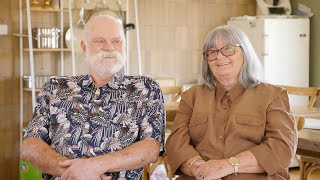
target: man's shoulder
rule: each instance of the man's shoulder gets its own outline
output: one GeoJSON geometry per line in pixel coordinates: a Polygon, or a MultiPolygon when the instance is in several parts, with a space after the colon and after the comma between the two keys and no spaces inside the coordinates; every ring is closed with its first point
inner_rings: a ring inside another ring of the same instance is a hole
{"type": "Polygon", "coordinates": [[[129,79],[145,80],[148,80],[155,81],[152,77],[140,75],[125,75],[122,77],[129,79]]]}
{"type": "Polygon", "coordinates": [[[48,89],[52,89],[52,87],[61,88],[67,88],[80,86],[81,87],[90,85],[91,81],[90,75],[77,75],[75,76],[52,76],[50,79],[44,86],[50,88],[48,89]]]}
{"type": "Polygon", "coordinates": [[[150,85],[159,87],[159,83],[153,78],[148,76],[136,75],[125,75],[123,76],[126,82],[127,81],[129,80],[132,84],[136,84],[143,83],[145,85],[150,86],[150,85]]]}
{"type": "Polygon", "coordinates": [[[88,75],[77,75],[75,76],[52,76],[50,79],[51,82],[63,83],[72,82],[78,82],[82,81],[86,79],[89,80],[90,78],[90,76],[88,75]]]}

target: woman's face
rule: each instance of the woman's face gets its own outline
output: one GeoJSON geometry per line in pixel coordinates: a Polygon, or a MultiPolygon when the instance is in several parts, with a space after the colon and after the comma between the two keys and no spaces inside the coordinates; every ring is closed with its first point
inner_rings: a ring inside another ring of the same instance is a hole
{"type": "MultiPolygon", "coordinates": [[[[243,52],[241,47],[235,47],[235,54],[232,55],[227,57],[222,54],[220,53],[222,52],[218,52],[217,57],[217,59],[213,61],[208,61],[211,70],[214,75],[220,82],[222,81],[235,80],[235,78],[238,82],[238,77],[243,65],[244,61],[243,56],[243,52]]],[[[216,49],[213,48],[209,50],[215,50],[220,49],[225,46],[230,44],[224,44],[223,40],[220,36],[218,39],[218,45],[216,49]]]]}

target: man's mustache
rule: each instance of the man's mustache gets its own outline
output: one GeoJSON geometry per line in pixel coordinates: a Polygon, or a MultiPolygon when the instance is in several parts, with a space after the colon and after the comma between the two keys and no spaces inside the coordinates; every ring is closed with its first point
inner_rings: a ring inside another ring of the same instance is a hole
{"type": "Polygon", "coordinates": [[[98,54],[97,55],[102,58],[116,58],[118,54],[119,56],[120,54],[121,53],[115,50],[113,51],[102,51],[98,52],[98,54]]]}

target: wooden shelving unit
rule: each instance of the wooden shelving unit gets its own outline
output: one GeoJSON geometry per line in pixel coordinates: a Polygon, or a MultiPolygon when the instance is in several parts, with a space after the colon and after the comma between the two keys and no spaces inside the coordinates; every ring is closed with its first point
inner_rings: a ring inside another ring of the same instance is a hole
{"type": "MultiPolygon", "coordinates": [[[[38,49],[40,48],[34,48],[33,51],[36,52],[60,52],[62,51],[67,52],[71,52],[71,49],[65,48],[60,49],[62,48],[44,48],[38,49]]],[[[24,51],[30,51],[30,49],[28,48],[24,48],[24,51]]]]}

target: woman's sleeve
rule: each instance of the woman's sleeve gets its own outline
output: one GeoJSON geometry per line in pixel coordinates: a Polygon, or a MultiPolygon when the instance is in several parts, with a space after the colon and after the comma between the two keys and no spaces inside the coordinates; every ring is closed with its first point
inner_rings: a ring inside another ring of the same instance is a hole
{"type": "Polygon", "coordinates": [[[193,108],[193,101],[191,97],[191,93],[189,89],[182,95],[181,100],[179,105],[179,109],[176,114],[176,116],[174,120],[172,132],[168,138],[166,144],[166,152],[168,157],[169,163],[173,171],[176,172],[181,165],[187,160],[195,156],[199,156],[199,153],[195,149],[191,142],[189,134],[189,125],[192,114],[193,108]]]}
{"type": "Polygon", "coordinates": [[[273,174],[282,170],[288,167],[292,158],[294,157],[296,150],[298,137],[297,136],[296,120],[295,119],[290,112],[289,102],[287,92],[286,90],[282,90],[281,92],[277,94],[268,107],[266,113],[267,120],[266,121],[266,127],[264,140],[261,144],[250,149],[259,163],[265,170],[269,175],[273,174]]]}

